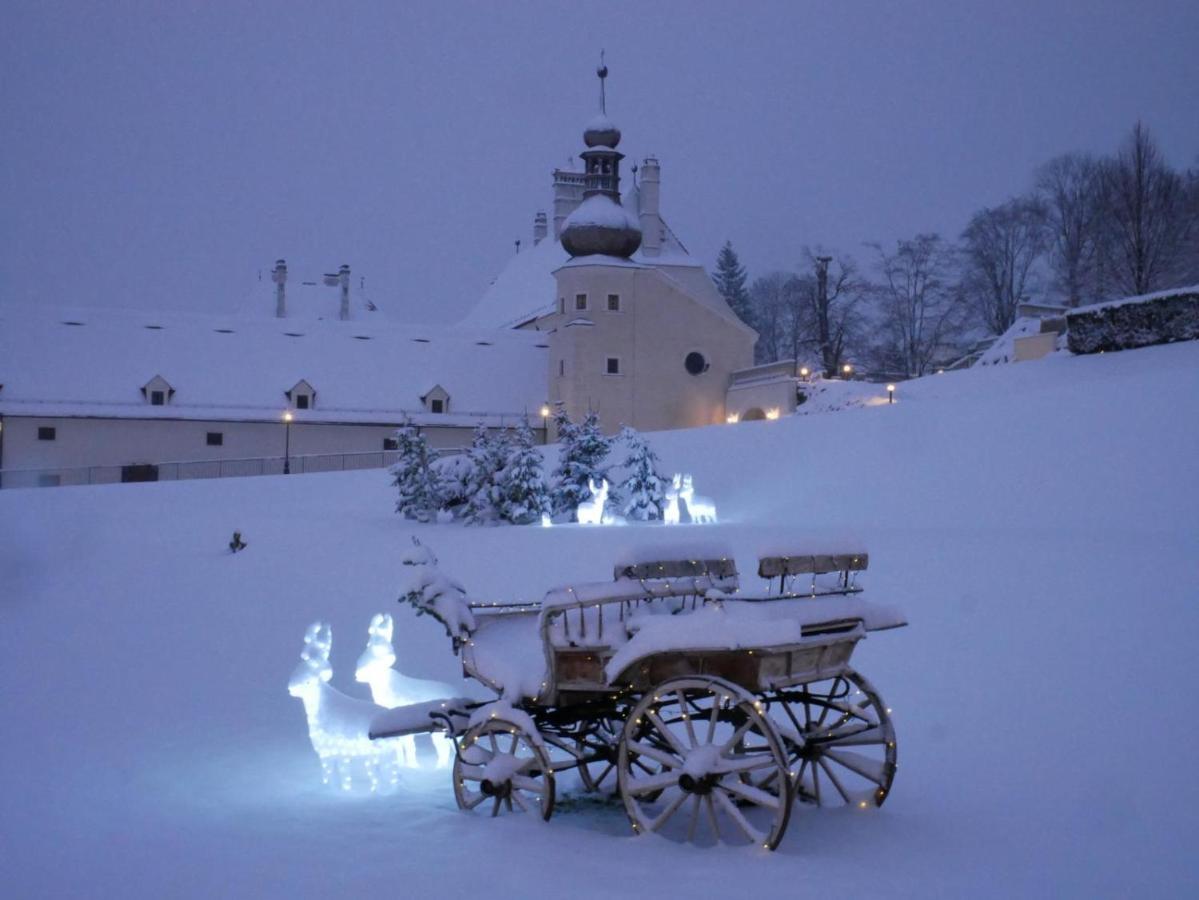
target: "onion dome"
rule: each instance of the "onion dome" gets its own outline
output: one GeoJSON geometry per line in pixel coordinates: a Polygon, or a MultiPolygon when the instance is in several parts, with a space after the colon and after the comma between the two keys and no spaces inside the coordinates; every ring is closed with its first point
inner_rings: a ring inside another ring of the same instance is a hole
{"type": "Polygon", "coordinates": [[[595,193],[585,199],[567,218],[560,236],[562,245],[572,257],[598,255],[626,258],[635,253],[641,244],[642,234],[637,217],[631,214],[605,193],[595,193]]]}
{"type": "Polygon", "coordinates": [[[588,148],[601,147],[614,148],[620,143],[621,133],[618,127],[602,112],[592,118],[586,125],[583,136],[584,141],[588,148]]]}

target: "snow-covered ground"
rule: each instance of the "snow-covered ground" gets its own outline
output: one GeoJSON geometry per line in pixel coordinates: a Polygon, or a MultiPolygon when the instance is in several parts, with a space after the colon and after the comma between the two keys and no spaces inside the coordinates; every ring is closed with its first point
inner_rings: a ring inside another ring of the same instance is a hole
{"type": "Polygon", "coordinates": [[[185,897],[458,896],[919,896],[1191,896],[1199,873],[1199,789],[1193,776],[1199,672],[1199,343],[946,374],[902,385],[897,404],[653,436],[666,469],[693,472],[698,490],[717,499],[722,525],[636,528],[417,526],[397,519],[383,472],[0,492],[0,666],[7,686],[0,700],[0,893],[7,897],[185,897]],[[651,540],[728,546],[748,572],[757,553],[853,534],[871,551],[870,595],[906,606],[912,627],[870,636],[854,658],[895,710],[900,766],[891,797],[880,811],[796,809],[780,850],[699,849],[632,835],[621,806],[567,796],[548,824],[458,813],[446,770],[413,772],[392,797],[349,797],[321,785],[300,703],[285,691],[307,624],[320,616],[333,623],[333,685],[369,697],[352,673],[373,612],[393,613],[400,669],[457,685],[456,664],[440,626],[396,604],[402,549],[414,533],[437,551],[443,568],[480,596],[533,598],[561,581],[608,579],[616,557],[651,540]],[[225,547],[237,527],[250,547],[234,556],[225,547]]]}

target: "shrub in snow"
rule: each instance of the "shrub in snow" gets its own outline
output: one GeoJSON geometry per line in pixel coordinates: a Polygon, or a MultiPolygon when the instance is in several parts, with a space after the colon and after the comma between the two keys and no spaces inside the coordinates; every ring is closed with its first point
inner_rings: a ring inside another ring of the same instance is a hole
{"type": "Polygon", "coordinates": [[[472,467],[467,491],[468,495],[463,515],[467,522],[473,524],[482,524],[494,521],[498,518],[498,508],[500,489],[499,480],[508,460],[509,452],[509,439],[507,434],[500,432],[490,433],[481,424],[475,431],[471,447],[466,453],[472,467]]]}
{"type": "Polygon", "coordinates": [[[623,511],[627,518],[642,521],[661,519],[665,503],[665,480],[657,471],[658,458],[647,442],[635,429],[626,426],[619,435],[627,448],[627,456],[623,464],[626,476],[620,487],[624,498],[623,511]]]}
{"type": "Polygon", "coordinates": [[[332,641],[331,626],[321,621],[309,626],[305,634],[301,660],[293,672],[288,684],[289,694],[302,700],[307,717],[310,742],[321,763],[325,784],[336,778],[341,788],[348,791],[354,789],[356,775],[359,785],[364,781],[372,792],[398,785],[402,748],[395,738],[372,741],[369,736],[372,721],[381,711],[376,704],[344,695],[329,685],[332,675],[329,659],[332,641]]]}
{"type": "Polygon", "coordinates": [[[433,468],[431,454],[424,436],[407,420],[395,433],[398,455],[397,461],[390,470],[397,493],[396,512],[407,518],[423,522],[432,521],[441,506],[440,481],[437,473],[433,468]]]}
{"type": "Polygon", "coordinates": [[[535,446],[533,433],[527,422],[522,422],[515,432],[511,441],[511,450],[507,464],[498,477],[497,512],[501,518],[514,524],[522,525],[540,522],[543,515],[549,514],[551,510],[549,494],[542,475],[543,459],[535,446]]]}
{"type": "MultiPolygon", "coordinates": [[[[355,676],[357,682],[369,684],[374,703],[388,709],[454,697],[454,693],[451,687],[443,683],[406,676],[394,668],[396,657],[392,641],[394,629],[393,619],[389,614],[379,613],[372,617],[368,630],[368,644],[358,659],[355,676]]],[[[438,769],[449,764],[452,748],[451,741],[443,734],[434,731],[430,736],[437,755],[438,769]]],[[[415,734],[397,738],[401,760],[411,767],[420,767],[416,757],[415,734]]]]}
{"type": "Polygon", "coordinates": [[[1199,289],[1190,288],[1071,311],[1066,315],[1069,351],[1078,354],[1123,350],[1177,341],[1199,339],[1199,289]]]}
{"type": "MultiPolygon", "coordinates": [[[[439,490],[442,511],[451,519],[465,515],[469,502],[475,477],[475,466],[470,456],[464,452],[437,458],[432,464],[439,481],[439,490]]],[[[444,517],[440,512],[437,521],[442,521],[444,517]]]]}
{"type": "Polygon", "coordinates": [[[436,556],[413,536],[413,547],[402,556],[402,564],[412,570],[402,590],[398,601],[413,606],[418,616],[427,614],[438,620],[445,628],[457,652],[460,642],[476,628],[464,587],[440,573],[436,556]]]}
{"type": "Polygon", "coordinates": [[[236,553],[244,549],[248,546],[242,539],[241,531],[234,531],[232,539],[229,543],[230,552],[236,553]]]}
{"type": "Polygon", "coordinates": [[[568,513],[573,518],[578,506],[592,497],[591,482],[599,483],[607,478],[607,469],[603,464],[610,450],[611,441],[602,435],[596,413],[589,413],[582,423],[576,425],[570,422],[560,405],[554,416],[561,448],[558,465],[553,474],[553,486],[551,490],[551,500],[554,514],[568,513]]]}

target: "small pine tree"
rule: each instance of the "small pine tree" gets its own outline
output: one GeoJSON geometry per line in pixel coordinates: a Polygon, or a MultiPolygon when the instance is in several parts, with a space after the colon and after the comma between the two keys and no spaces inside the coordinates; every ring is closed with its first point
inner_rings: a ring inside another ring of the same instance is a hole
{"type": "Polygon", "coordinates": [[[750,295],[746,287],[747,273],[745,267],[740,264],[739,259],[730,241],[726,242],[718,254],[716,272],[713,279],[718,290],[737,316],[745,323],[752,324],[752,311],[750,295]]]}
{"type": "Polygon", "coordinates": [[[629,452],[622,466],[627,474],[621,485],[621,492],[626,499],[623,506],[624,515],[628,518],[641,521],[661,518],[665,500],[664,495],[665,479],[657,470],[658,459],[646,440],[634,429],[627,426],[619,433],[629,452]]]}
{"type": "Polygon", "coordinates": [[[398,459],[389,471],[393,478],[392,484],[398,491],[396,512],[407,518],[427,523],[434,518],[441,505],[440,480],[432,465],[432,458],[425,437],[406,419],[393,435],[397,443],[398,459]]]}
{"type": "Polygon", "coordinates": [[[516,430],[511,443],[511,451],[507,465],[501,472],[498,480],[499,494],[497,508],[500,517],[514,524],[522,525],[539,522],[543,514],[549,514],[551,510],[549,494],[542,475],[543,459],[535,446],[533,433],[527,422],[522,422],[516,430]]]}
{"type": "Polygon", "coordinates": [[[498,517],[499,480],[509,458],[508,435],[499,432],[491,433],[480,424],[475,431],[471,446],[467,453],[473,466],[464,516],[468,524],[483,524],[494,521],[498,517]]]}
{"type": "MultiPolygon", "coordinates": [[[[592,412],[578,425],[570,423],[563,410],[559,409],[555,417],[561,447],[558,465],[553,474],[554,479],[551,494],[551,502],[555,514],[568,513],[573,520],[578,504],[591,498],[590,483],[593,479],[596,483],[607,476],[607,468],[602,465],[610,450],[611,441],[602,434],[596,413],[592,412]]],[[[610,494],[609,503],[616,503],[615,497],[610,494]]]]}

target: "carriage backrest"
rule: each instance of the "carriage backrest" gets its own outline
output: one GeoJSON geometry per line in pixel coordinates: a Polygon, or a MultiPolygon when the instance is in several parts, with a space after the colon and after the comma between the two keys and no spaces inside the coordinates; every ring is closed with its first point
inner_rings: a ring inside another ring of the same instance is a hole
{"type": "Polygon", "coordinates": [[[617,564],[614,569],[614,580],[627,579],[639,581],[644,580],[682,578],[708,576],[714,579],[736,579],[738,575],[735,560],[731,558],[722,559],[666,560],[633,564],[617,564]]]}
{"type": "Polygon", "coordinates": [[[768,556],[760,559],[758,573],[760,577],[768,579],[806,574],[827,574],[835,572],[855,572],[867,570],[869,557],[866,552],[830,554],[783,556],[768,556]]]}

